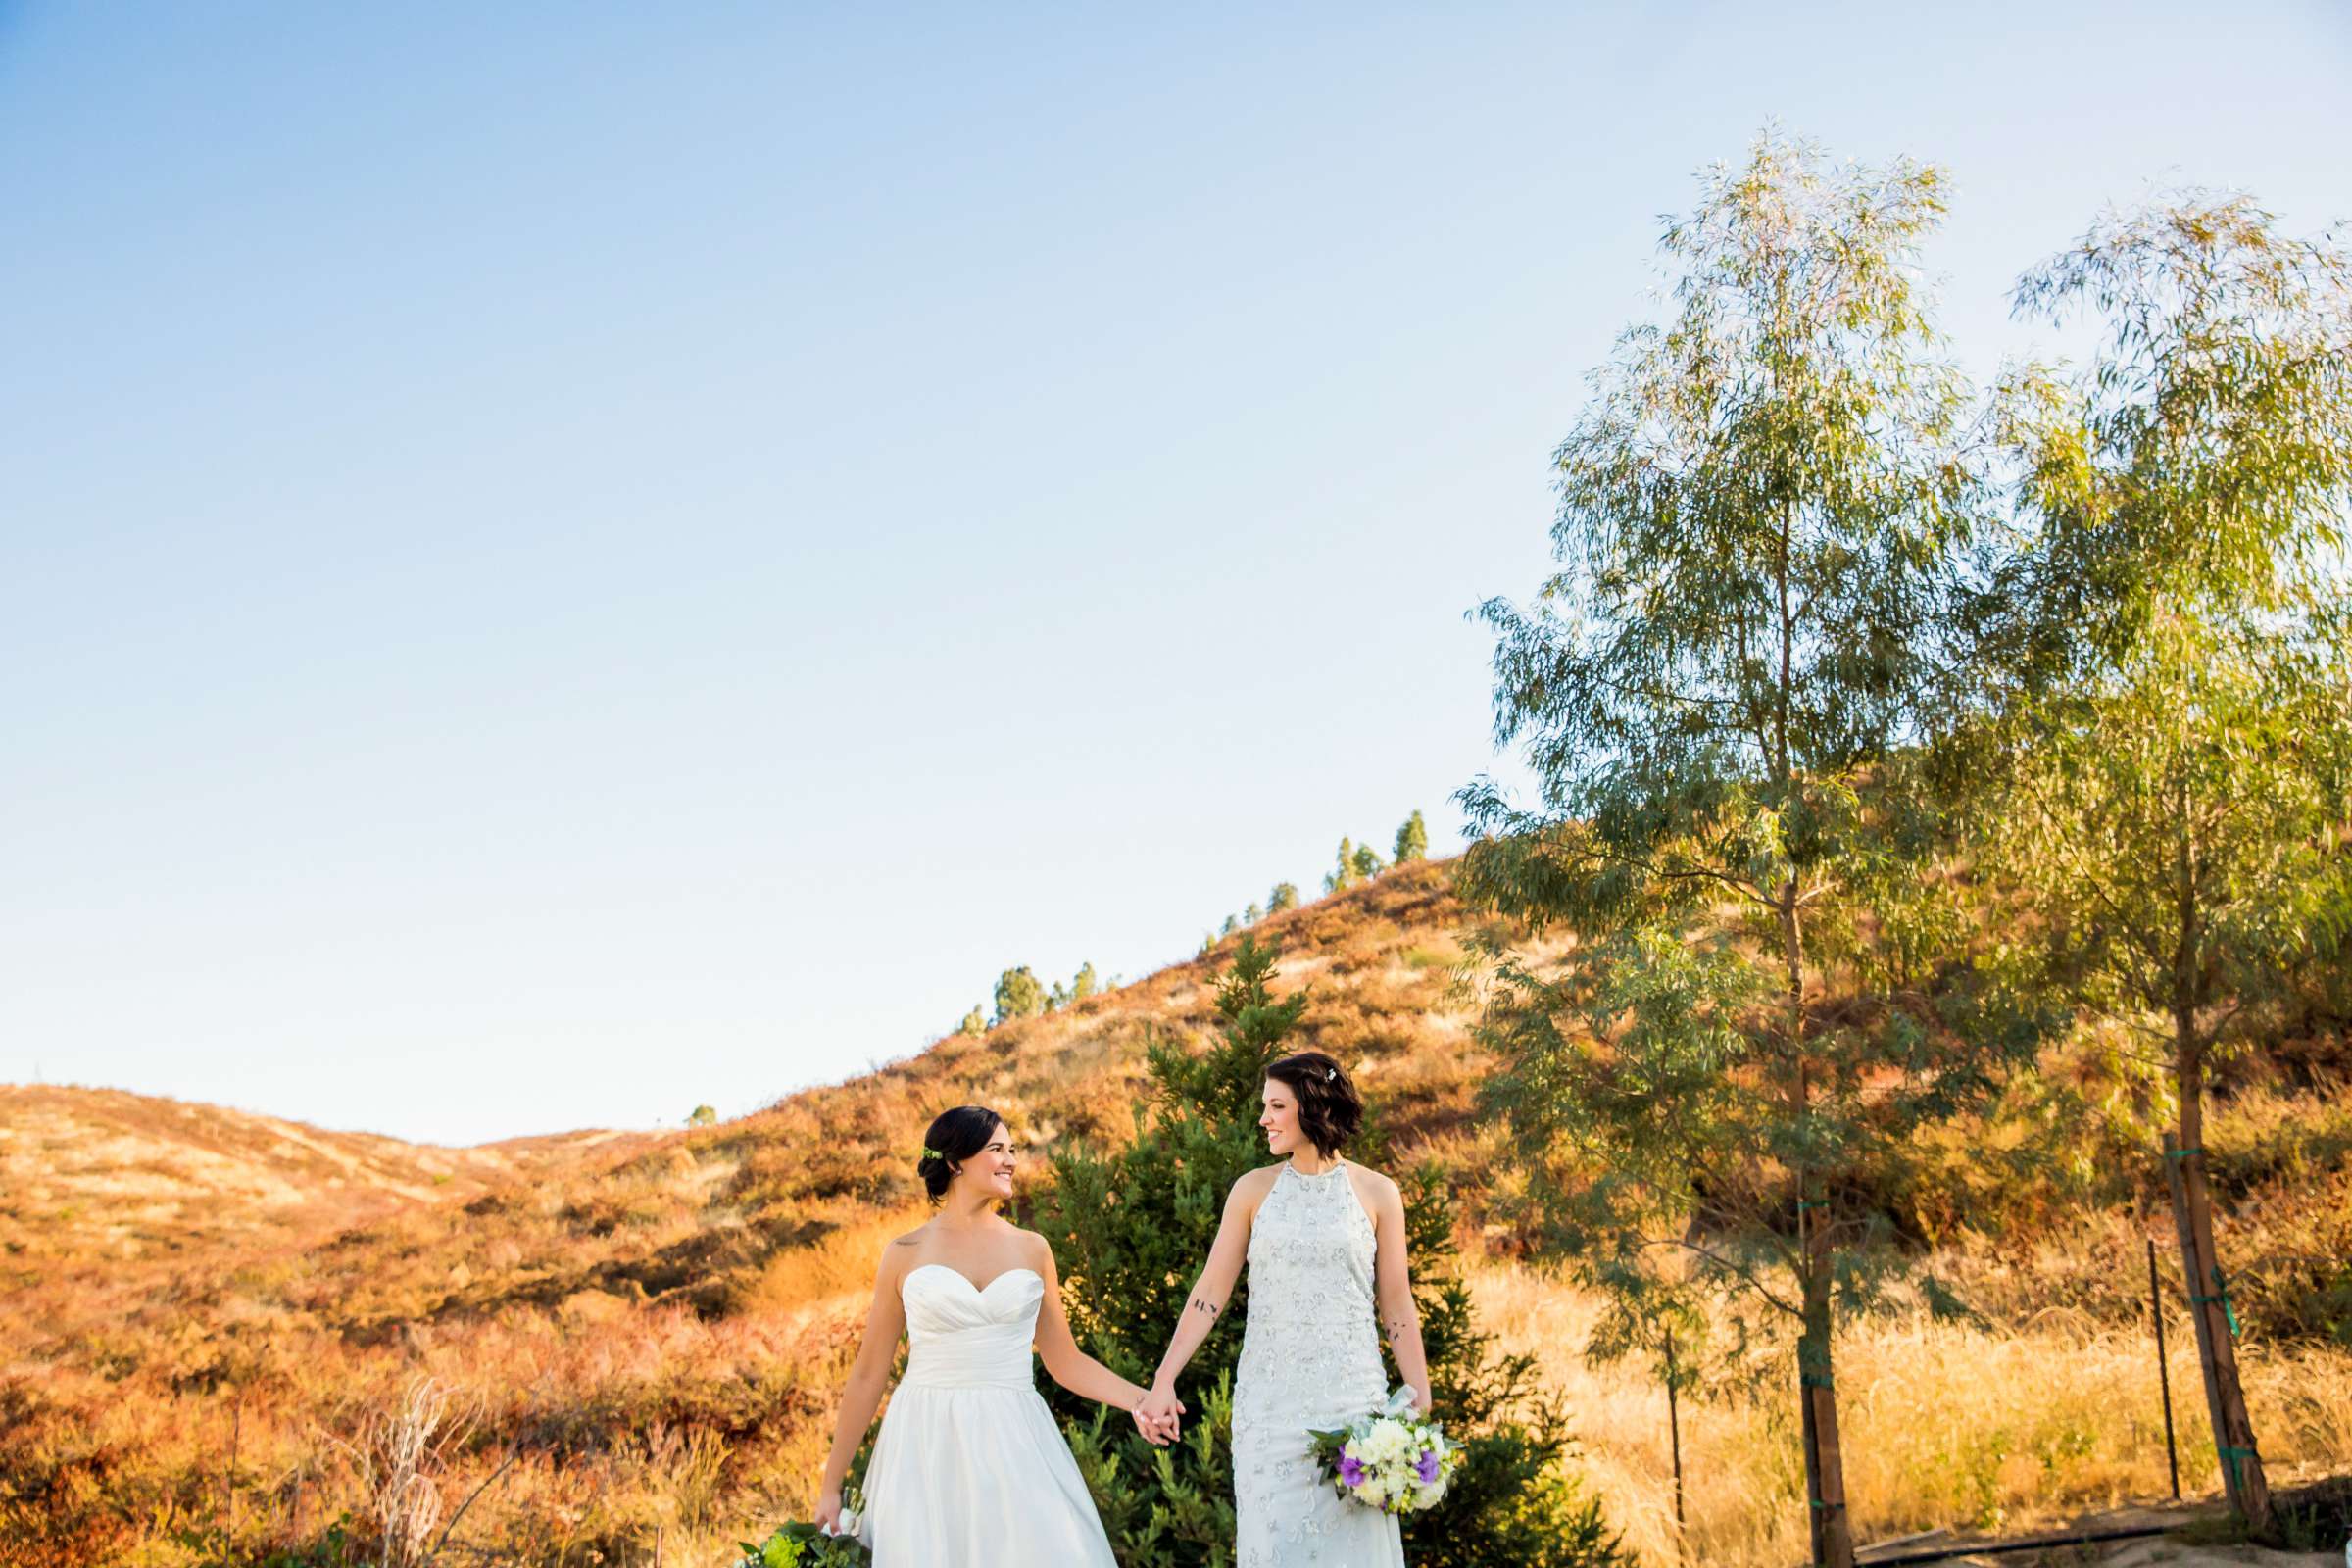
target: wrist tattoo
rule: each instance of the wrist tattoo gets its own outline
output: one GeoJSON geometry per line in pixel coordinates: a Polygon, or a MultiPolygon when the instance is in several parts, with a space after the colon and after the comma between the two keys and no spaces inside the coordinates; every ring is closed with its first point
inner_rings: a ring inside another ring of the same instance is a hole
{"type": "Polygon", "coordinates": [[[1219,1310],[1218,1306],[1202,1298],[1195,1298],[1189,1304],[1192,1309],[1202,1313],[1212,1319],[1216,1316],[1219,1310]]]}

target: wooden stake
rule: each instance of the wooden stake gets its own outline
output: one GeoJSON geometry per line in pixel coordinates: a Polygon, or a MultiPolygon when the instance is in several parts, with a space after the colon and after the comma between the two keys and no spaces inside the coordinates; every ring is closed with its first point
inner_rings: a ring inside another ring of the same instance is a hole
{"type": "Polygon", "coordinates": [[[1679,1442],[1679,1418],[1673,1335],[1669,1329],[1664,1341],[1670,1426],[1670,1438],[1675,1487],[1676,1515],[1678,1535],[1678,1558],[1687,1555],[1684,1474],[1679,1442]]]}
{"type": "Polygon", "coordinates": [[[2169,1386],[2169,1372],[2155,1245],[2152,1238],[2146,1241],[2151,1308],[2157,1349],[2172,1498],[2178,1500],[2180,1496],[2174,1417],[2169,1386]]]}

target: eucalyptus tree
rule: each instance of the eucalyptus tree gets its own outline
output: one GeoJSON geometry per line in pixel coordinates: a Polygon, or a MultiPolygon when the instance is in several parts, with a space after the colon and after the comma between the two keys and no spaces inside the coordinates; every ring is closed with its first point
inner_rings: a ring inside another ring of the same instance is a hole
{"type": "Polygon", "coordinates": [[[1897,1258],[1881,1212],[1857,1197],[1854,1173],[1898,1152],[1919,1123],[1964,1108],[2032,1050],[2032,1027],[1967,1006],[1975,976],[1965,967],[1816,1006],[1833,982],[1851,992],[1886,925],[1923,917],[1933,809],[1910,751],[1939,707],[1980,488],[1966,451],[1972,392],[1945,358],[1917,270],[1918,248],[1944,212],[1944,175],[1930,166],[1832,166],[1815,147],[1766,132],[1742,165],[1710,169],[1697,209],[1664,228],[1672,318],[1625,331],[1556,458],[1560,507],[1551,537],[1561,568],[1526,609],[1496,598],[1475,612],[1495,630],[1495,742],[1524,748],[1542,802],[1523,809],[1485,777],[1458,793],[1476,834],[1459,876],[1465,897],[1536,928],[1564,923],[1578,938],[1556,970],[1522,961],[1493,933],[1472,939],[1492,966],[1483,1027],[1508,1063],[1498,1097],[1539,1157],[1560,1159],[1549,1220],[1574,1268],[1617,1303],[1592,1348],[1635,1348],[1669,1322],[1684,1340],[1711,1318],[1794,1341],[1814,1561],[1852,1562],[1834,1378],[1834,1324],[1876,1298],[1897,1258]]]}
{"type": "Polygon", "coordinates": [[[2217,1258],[2203,1154],[2202,1114],[2210,1061],[2233,1045],[2293,969],[2337,947],[2352,916],[2352,667],[2344,523],[2352,490],[2352,262],[2333,244],[2290,239],[2247,197],[2189,193],[2097,221],[2077,245],[2025,274],[2015,295],[2020,314],[2053,320],[2086,310],[2105,326],[2096,357],[2072,380],[2029,368],[2007,387],[2008,438],[2019,479],[2018,538],[1987,601],[1989,642],[2004,654],[1989,775],[2000,783],[1999,808],[1984,815],[1988,862],[2021,888],[2040,914],[2038,963],[2081,1003],[2141,1032],[2170,1071],[2176,1121],[2164,1150],[2216,1446],[2230,1502],[2260,1531],[2272,1525],[2268,1488],[2237,1380],[2227,1277],[2217,1258]]]}
{"type": "Polygon", "coordinates": [[[1416,808],[1398,828],[1394,849],[1394,861],[1399,865],[1424,858],[1427,855],[1428,839],[1423,813],[1416,808]]]}

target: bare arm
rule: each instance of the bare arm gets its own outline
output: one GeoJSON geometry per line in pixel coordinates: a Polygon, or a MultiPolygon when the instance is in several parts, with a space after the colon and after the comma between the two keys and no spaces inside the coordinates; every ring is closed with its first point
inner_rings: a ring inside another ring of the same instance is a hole
{"type": "Polygon", "coordinates": [[[901,1242],[886,1248],[877,1272],[876,1286],[858,1351],[847,1380],[832,1444],[820,1481],[816,1522],[829,1525],[837,1517],[849,1464],[868,1429],[885,1391],[905,1321],[900,1290],[912,1249],[901,1242]]]}
{"type": "Polygon", "coordinates": [[[1229,1191],[1218,1233],[1156,1373],[1150,1411],[1154,1414],[1185,1408],[1174,1395],[1174,1381],[1222,1315],[1246,1259],[1250,1228],[1263,1191],[1263,1182],[1247,1175],[1229,1191]]]}
{"type": "Polygon", "coordinates": [[[1411,1289],[1405,1234],[1406,1218],[1401,1194],[1393,1180],[1373,1175],[1376,1242],[1375,1288],[1381,1322],[1402,1378],[1417,1393],[1416,1407],[1426,1415],[1432,1407],[1433,1398],[1418,1310],[1411,1289]]]}
{"type": "MultiPolygon", "coordinates": [[[[1149,1392],[1112,1371],[1078,1346],[1069,1327],[1059,1291],[1056,1266],[1050,1245],[1039,1237],[1034,1244],[1035,1266],[1045,1284],[1045,1295],[1037,1322],[1036,1347],[1048,1372],[1058,1385],[1076,1395],[1134,1414],[1146,1399],[1149,1392]]],[[[1139,1416],[1138,1423],[1154,1443],[1165,1441],[1139,1416]]]]}

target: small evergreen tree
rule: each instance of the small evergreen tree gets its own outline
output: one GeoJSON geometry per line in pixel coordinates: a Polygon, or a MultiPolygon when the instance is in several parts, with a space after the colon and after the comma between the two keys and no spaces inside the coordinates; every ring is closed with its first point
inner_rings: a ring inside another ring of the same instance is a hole
{"type": "Polygon", "coordinates": [[[976,1037],[985,1033],[988,1027],[988,1023],[980,1004],[976,1003],[974,1006],[963,1018],[959,1026],[959,1032],[966,1036],[976,1037]]]}
{"type": "Polygon", "coordinates": [[[1352,866],[1359,879],[1370,880],[1386,868],[1386,863],[1376,850],[1367,843],[1357,846],[1352,857],[1352,866]]]}
{"type": "MultiPolygon", "coordinates": [[[[1264,1064],[1283,1053],[1309,1002],[1303,991],[1277,1003],[1268,989],[1278,950],[1244,933],[1216,992],[1223,1038],[1199,1054],[1166,1037],[1150,1043],[1151,1113],[1137,1106],[1135,1141],[1108,1156],[1076,1151],[1055,1156],[1056,1182],[1037,1217],[1060,1258],[1065,1307],[1080,1343],[1122,1374],[1148,1384],[1214,1237],[1231,1183],[1267,1159],[1256,1124],[1264,1064]]],[[[1408,1244],[1438,1416],[1471,1453],[1443,1505],[1405,1522],[1406,1554],[1420,1568],[1566,1567],[1629,1562],[1596,1504],[1560,1467],[1571,1441],[1559,1408],[1540,1395],[1533,1358],[1494,1354],[1455,1263],[1451,1201],[1441,1171],[1430,1166],[1404,1175],[1408,1244]]],[[[1246,1274],[1217,1326],[1194,1356],[1183,1383],[1191,1410],[1182,1442],[1159,1449],[1099,1408],[1053,1391],[1119,1560],[1129,1568],[1204,1568],[1232,1563],[1231,1390],[1247,1310],[1246,1274]]],[[[1385,1150],[1375,1114],[1349,1155],[1379,1164],[1385,1150]]]]}
{"type": "Polygon", "coordinates": [[[1417,808],[1397,830],[1393,859],[1400,866],[1408,862],[1424,858],[1427,853],[1428,841],[1423,814],[1417,808]]]}
{"type": "Polygon", "coordinates": [[[1270,914],[1277,913],[1297,907],[1299,902],[1299,894],[1296,884],[1286,881],[1275,883],[1269,894],[1266,910],[1270,914]]]}
{"type": "Polygon", "coordinates": [[[687,1120],[688,1126],[703,1126],[714,1124],[717,1118],[714,1108],[708,1104],[701,1104],[694,1108],[687,1120]]]}
{"type": "Polygon", "coordinates": [[[1326,873],[1323,886],[1327,894],[1340,892],[1351,886],[1360,874],[1356,867],[1354,846],[1349,838],[1344,836],[1339,845],[1334,870],[1326,873]]]}
{"type": "Polygon", "coordinates": [[[1049,1013],[1060,1010],[1072,1000],[1071,992],[1057,979],[1054,984],[1048,997],[1045,1009],[1049,1013]]]}
{"type": "Polygon", "coordinates": [[[1096,970],[1090,960],[1082,963],[1071,984],[1070,993],[1072,1000],[1083,1000],[1098,994],[1102,989],[1096,970]]]}
{"type": "Polygon", "coordinates": [[[1012,1019],[1039,1015],[1046,1009],[1046,995],[1029,966],[1022,965],[1004,971],[998,982],[995,993],[996,1012],[995,1022],[1001,1024],[1012,1019]]]}
{"type": "Polygon", "coordinates": [[[1221,930],[1221,935],[1229,936],[1233,934],[1239,929],[1240,923],[1238,916],[1230,913],[1225,917],[1221,930]]]}
{"type": "Polygon", "coordinates": [[[1262,917],[1262,912],[1259,906],[1252,901],[1247,906],[1243,914],[1244,924],[1254,926],[1262,917]]]}

